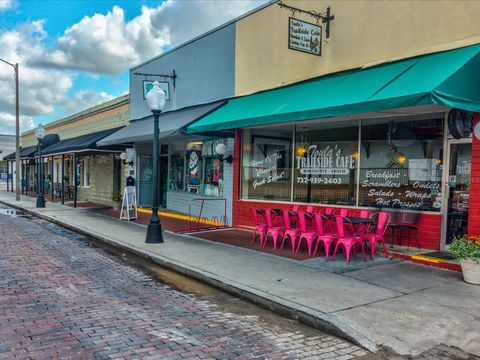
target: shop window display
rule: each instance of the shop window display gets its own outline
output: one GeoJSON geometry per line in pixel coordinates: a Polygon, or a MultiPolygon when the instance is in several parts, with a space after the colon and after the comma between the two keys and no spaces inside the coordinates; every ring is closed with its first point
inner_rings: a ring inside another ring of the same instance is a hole
{"type": "Polygon", "coordinates": [[[201,149],[202,149],[202,143],[189,143],[187,146],[186,156],[187,172],[186,178],[187,180],[187,192],[192,193],[199,193],[201,184],[203,169],[203,161],[201,149]]]}
{"type": "Polygon", "coordinates": [[[374,120],[364,121],[362,126],[361,143],[359,205],[380,208],[395,208],[430,211],[440,211],[441,205],[441,186],[443,163],[443,119],[418,120],[414,121],[397,119],[386,121],[374,120]]]}
{"type": "Polygon", "coordinates": [[[293,126],[284,126],[283,127],[275,128],[252,130],[245,130],[243,134],[242,175],[243,180],[242,187],[242,197],[250,199],[264,199],[290,201],[291,197],[291,189],[293,126]]]}
{"type": "Polygon", "coordinates": [[[356,178],[358,154],[358,120],[332,123],[327,123],[300,125],[296,127],[293,198],[295,202],[323,204],[355,205],[356,199],[356,178]]]}

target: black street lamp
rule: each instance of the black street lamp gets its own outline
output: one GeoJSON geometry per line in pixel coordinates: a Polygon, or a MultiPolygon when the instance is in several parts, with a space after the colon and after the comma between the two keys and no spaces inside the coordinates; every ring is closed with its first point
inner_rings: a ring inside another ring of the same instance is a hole
{"type": "Polygon", "coordinates": [[[45,135],[45,130],[42,125],[39,125],[35,131],[38,141],[38,146],[37,144],[38,152],[38,160],[37,183],[37,197],[36,208],[45,208],[44,189],[43,169],[42,150],[43,139],[45,135]]]}
{"type": "Polygon", "coordinates": [[[146,243],[164,243],[161,224],[158,215],[158,195],[159,177],[158,170],[159,148],[159,116],[165,107],[166,95],[164,91],[159,87],[159,83],[155,81],[151,90],[147,93],[146,98],[149,109],[152,111],[154,119],[153,144],[153,179],[152,183],[153,189],[153,195],[152,214],[147,227],[146,243]]]}

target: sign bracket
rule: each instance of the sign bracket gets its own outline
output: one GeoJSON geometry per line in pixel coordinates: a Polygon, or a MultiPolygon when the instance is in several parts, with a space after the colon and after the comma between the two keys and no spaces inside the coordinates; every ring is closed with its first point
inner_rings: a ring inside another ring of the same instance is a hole
{"type": "Polygon", "coordinates": [[[325,33],[327,38],[331,37],[330,36],[330,22],[334,20],[334,15],[331,14],[330,7],[327,7],[326,13],[323,14],[313,10],[308,11],[285,4],[282,0],[277,4],[281,7],[292,12],[292,17],[294,17],[296,12],[310,15],[317,20],[317,25],[321,19],[322,23],[326,23],[325,33]]]}
{"type": "Polygon", "coordinates": [[[161,77],[165,79],[169,78],[173,80],[172,81],[174,89],[175,89],[176,85],[176,79],[177,77],[175,69],[174,69],[171,75],[169,74],[158,74],[144,73],[134,72],[133,74],[137,76],[154,77],[161,77]]]}

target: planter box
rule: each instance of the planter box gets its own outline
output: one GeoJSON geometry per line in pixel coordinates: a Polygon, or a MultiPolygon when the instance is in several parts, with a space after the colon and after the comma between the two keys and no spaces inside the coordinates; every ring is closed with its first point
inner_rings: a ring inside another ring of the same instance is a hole
{"type": "Polygon", "coordinates": [[[120,201],[113,201],[112,204],[113,210],[120,210],[121,208],[122,202],[120,201]]]}
{"type": "Polygon", "coordinates": [[[471,284],[480,285],[480,264],[477,263],[473,261],[466,259],[461,259],[460,262],[462,269],[464,280],[466,282],[471,284]]]}

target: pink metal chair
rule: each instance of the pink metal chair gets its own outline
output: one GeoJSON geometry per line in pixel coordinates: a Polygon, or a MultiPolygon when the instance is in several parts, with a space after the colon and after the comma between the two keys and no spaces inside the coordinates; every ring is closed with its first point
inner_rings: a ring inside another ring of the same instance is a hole
{"type": "Polygon", "coordinates": [[[332,215],[334,213],[334,209],[330,207],[326,207],[328,208],[325,208],[324,214],[327,215],[332,215]]]}
{"type": "Polygon", "coordinates": [[[347,264],[349,264],[352,249],[355,253],[357,247],[360,246],[365,263],[366,261],[365,251],[363,241],[357,236],[348,233],[347,229],[352,227],[351,222],[349,227],[349,220],[341,216],[336,216],[337,234],[337,239],[336,244],[332,258],[333,261],[340,245],[343,246],[347,264]]]}
{"type": "Polygon", "coordinates": [[[315,214],[315,222],[317,234],[317,240],[315,248],[312,256],[315,256],[320,245],[324,245],[323,246],[325,253],[326,260],[328,261],[331,247],[334,242],[336,238],[336,234],[330,233],[326,233],[324,230],[324,224],[328,223],[329,219],[323,215],[319,214],[315,214]]]}
{"type": "Polygon", "coordinates": [[[384,235],[387,229],[391,219],[391,215],[386,212],[380,212],[372,215],[372,219],[376,220],[376,228],[374,232],[370,233],[364,233],[360,235],[363,241],[363,239],[369,242],[370,248],[370,259],[374,260],[375,253],[376,247],[377,242],[381,242],[382,244],[384,256],[387,256],[387,251],[386,249],[384,235]]]}
{"type": "Polygon", "coordinates": [[[292,211],[297,212],[299,209],[299,205],[293,205],[292,207],[292,211]]]}
{"type": "Polygon", "coordinates": [[[342,208],[340,211],[340,216],[342,217],[346,217],[348,216],[348,212],[349,210],[345,208],[342,208]]]}
{"type": "Polygon", "coordinates": [[[370,213],[370,211],[368,210],[361,210],[359,216],[360,218],[364,218],[365,219],[369,217],[370,213]]]}
{"type": "Polygon", "coordinates": [[[306,212],[312,214],[314,213],[314,207],[312,206],[307,206],[306,208],[306,212]]]}
{"type": "Polygon", "coordinates": [[[291,225],[296,222],[291,219],[297,216],[295,212],[286,210],[283,210],[283,218],[285,230],[284,231],[282,243],[279,249],[283,249],[285,243],[288,238],[290,242],[292,252],[295,252],[295,248],[297,241],[298,237],[299,237],[301,232],[299,228],[291,225]]]}
{"type": "Polygon", "coordinates": [[[307,226],[306,216],[310,217],[311,215],[304,212],[298,212],[298,216],[300,232],[299,239],[297,246],[296,252],[297,254],[301,246],[302,242],[306,242],[308,251],[308,255],[311,256],[312,252],[313,244],[314,241],[317,237],[317,233],[313,229],[309,229],[307,226]]]}
{"type": "Polygon", "coordinates": [[[255,227],[250,244],[255,242],[257,237],[257,233],[259,234],[260,240],[259,238],[260,245],[262,245],[266,234],[267,229],[267,225],[260,222],[259,215],[263,214],[263,209],[251,208],[251,212],[255,227]]]}
{"type": "Polygon", "coordinates": [[[279,240],[283,235],[285,229],[282,227],[278,226],[274,226],[273,223],[272,209],[266,209],[265,214],[267,228],[262,247],[264,248],[266,246],[269,236],[270,234],[273,242],[274,250],[278,249],[277,248],[277,244],[279,240]]]}

